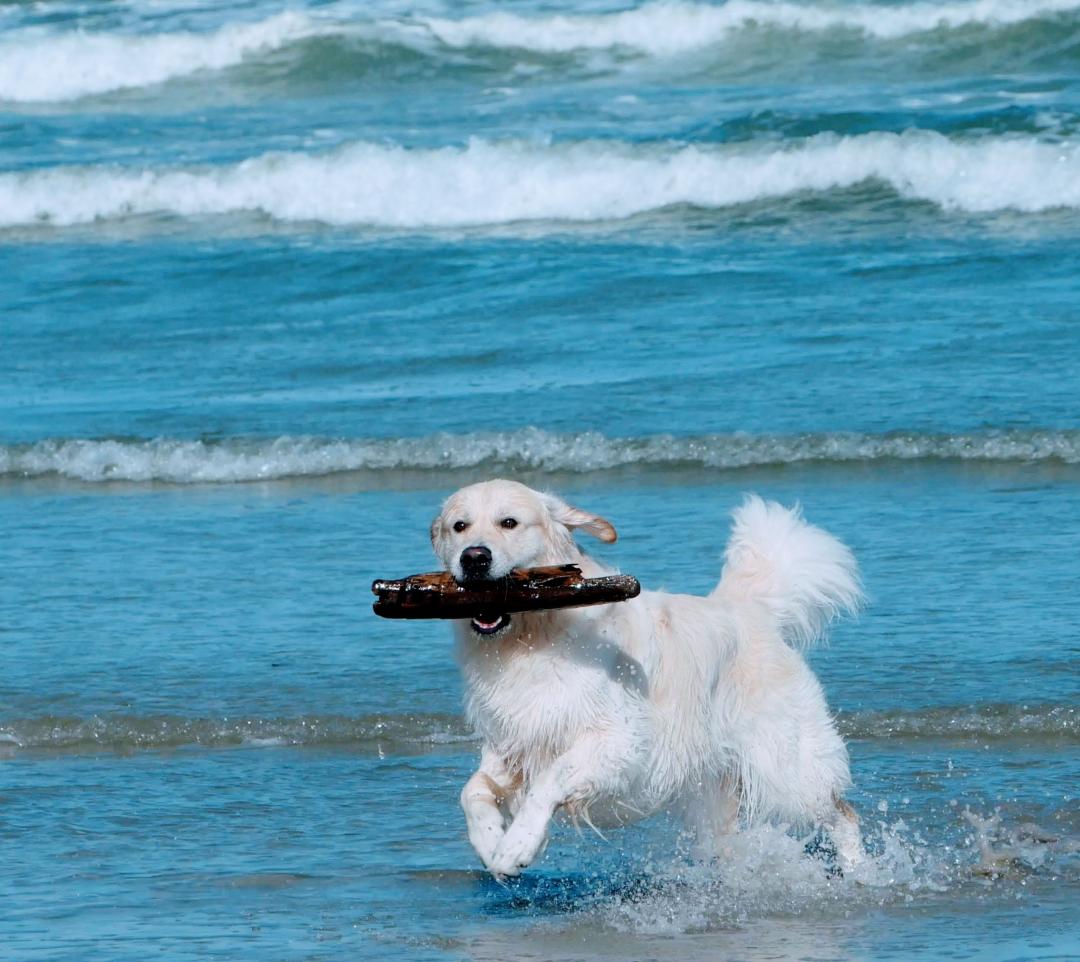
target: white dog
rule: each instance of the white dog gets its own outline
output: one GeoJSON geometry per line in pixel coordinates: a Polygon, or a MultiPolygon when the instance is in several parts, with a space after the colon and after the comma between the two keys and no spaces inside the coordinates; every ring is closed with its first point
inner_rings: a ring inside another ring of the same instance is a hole
{"type": "MultiPolygon", "coordinates": [[[[848,549],[827,533],[806,523],[797,512],[752,496],[736,511],[721,580],[707,597],[648,592],[627,603],[509,615],[496,611],[455,624],[467,693],[465,712],[483,741],[481,763],[460,796],[471,842],[484,865],[497,877],[517,875],[542,852],[553,815],[560,809],[593,825],[618,826],[665,809],[679,811],[702,852],[717,852],[720,840],[740,823],[766,818],[823,826],[833,838],[841,865],[851,867],[862,854],[857,815],[841,798],[850,783],[847,751],[825,704],[822,688],[797,650],[817,640],[833,615],[857,608],[861,598],[856,564],[848,549]]],[[[432,543],[441,562],[459,581],[502,577],[514,568],[575,562],[589,578],[609,572],[581,551],[571,533],[579,529],[609,543],[617,539],[611,522],[515,482],[496,480],[468,486],[449,497],[431,528],[432,543]]]]}

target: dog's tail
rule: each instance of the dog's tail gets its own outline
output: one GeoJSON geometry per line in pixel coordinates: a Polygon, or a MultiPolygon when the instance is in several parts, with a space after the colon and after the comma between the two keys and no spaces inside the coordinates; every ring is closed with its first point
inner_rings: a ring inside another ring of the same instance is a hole
{"type": "Polygon", "coordinates": [[[800,507],[790,508],[750,495],[734,513],[734,526],[725,554],[725,563],[721,579],[713,594],[732,600],[749,598],[763,603],[778,621],[784,639],[795,648],[807,648],[821,637],[830,621],[841,613],[857,611],[863,599],[857,565],[851,551],[833,536],[803,520],[800,507]]]}

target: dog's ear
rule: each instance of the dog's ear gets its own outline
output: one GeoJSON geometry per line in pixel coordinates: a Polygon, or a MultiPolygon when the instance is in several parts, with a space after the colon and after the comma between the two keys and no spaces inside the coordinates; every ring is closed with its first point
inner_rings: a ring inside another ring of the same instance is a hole
{"type": "Polygon", "coordinates": [[[569,505],[553,495],[545,495],[545,502],[552,519],[572,531],[579,529],[606,543],[614,543],[617,539],[617,531],[610,522],[599,516],[569,505]]]}
{"type": "Polygon", "coordinates": [[[432,521],[430,528],[430,536],[433,548],[437,548],[437,543],[442,534],[442,517],[441,514],[432,521]]]}

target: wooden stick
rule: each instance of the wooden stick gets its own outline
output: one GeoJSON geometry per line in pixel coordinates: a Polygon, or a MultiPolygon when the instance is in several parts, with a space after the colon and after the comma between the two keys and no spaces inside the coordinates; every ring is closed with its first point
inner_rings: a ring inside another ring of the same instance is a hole
{"type": "Polygon", "coordinates": [[[374,612],[382,617],[400,619],[457,619],[534,610],[585,606],[623,601],[636,597],[640,592],[640,583],[630,575],[616,575],[589,579],[583,577],[577,565],[568,565],[514,570],[502,579],[459,584],[448,571],[421,574],[398,580],[375,580],[371,588],[378,599],[374,605],[374,612]]]}

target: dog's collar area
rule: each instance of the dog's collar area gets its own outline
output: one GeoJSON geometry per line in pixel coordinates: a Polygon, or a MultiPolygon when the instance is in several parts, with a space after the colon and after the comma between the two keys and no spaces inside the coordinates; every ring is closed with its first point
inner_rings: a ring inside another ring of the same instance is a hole
{"type": "Polygon", "coordinates": [[[502,613],[498,614],[484,614],[474,617],[470,623],[473,631],[479,635],[486,636],[491,636],[499,633],[510,625],[511,619],[509,614],[502,613]]]}

